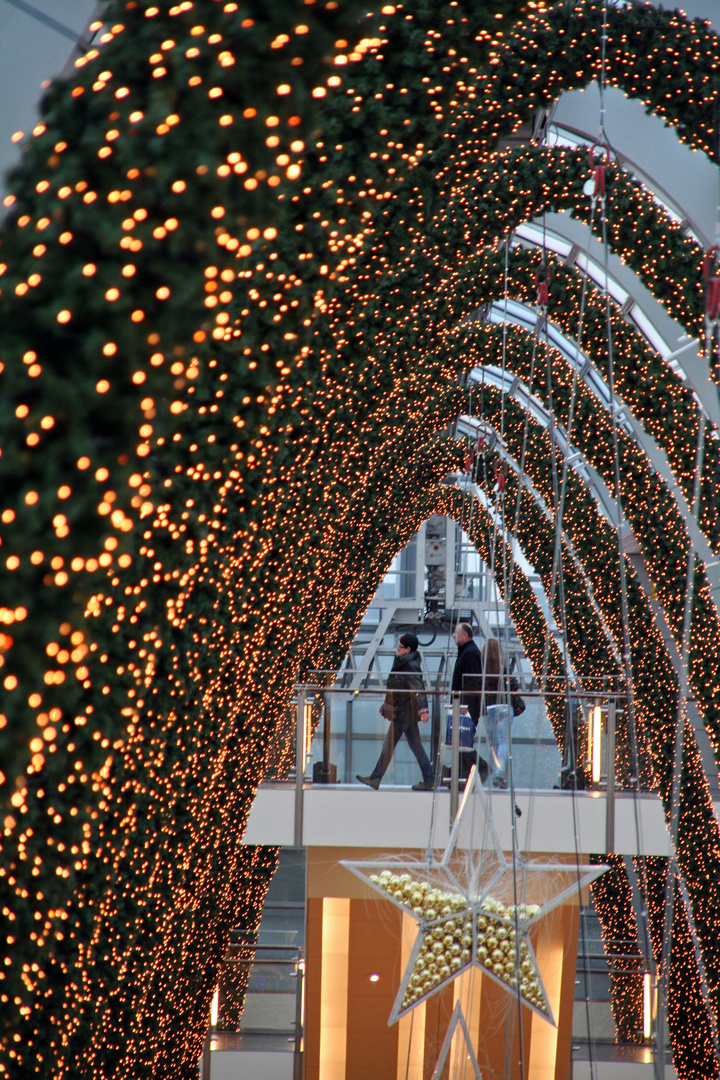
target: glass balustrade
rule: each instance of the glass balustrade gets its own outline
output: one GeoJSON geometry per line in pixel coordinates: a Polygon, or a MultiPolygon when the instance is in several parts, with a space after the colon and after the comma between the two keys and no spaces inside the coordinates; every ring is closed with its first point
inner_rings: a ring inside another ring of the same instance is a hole
{"type": "MultiPolygon", "coordinates": [[[[547,693],[519,684],[526,711],[512,719],[511,731],[513,781],[516,789],[537,791],[558,789],[597,790],[646,790],[642,743],[638,745],[639,779],[630,764],[626,698],[618,687],[607,690],[608,680],[597,680],[597,687],[573,688],[568,692],[560,681],[547,693]]],[[[385,696],[387,674],[377,671],[364,675],[360,681],[368,685],[356,686],[357,673],[343,671],[338,673],[320,672],[298,688],[279,725],[279,735],[290,748],[280,766],[266,775],[265,781],[292,780],[296,778],[298,732],[300,728],[301,754],[305,780],[320,779],[317,771],[325,758],[336,767],[332,782],[354,783],[356,775],[369,775],[377,760],[390,723],[379,712],[385,696]],[[303,715],[301,724],[298,713],[300,701],[303,715]]],[[[433,765],[448,764],[450,736],[451,696],[441,672],[434,681],[442,687],[426,689],[430,718],[419,726],[422,743],[433,765]]],[[[410,786],[419,779],[418,765],[405,739],[400,739],[383,781],[384,786],[410,786]]],[[[481,714],[472,753],[490,761],[484,718],[481,714]]]]}

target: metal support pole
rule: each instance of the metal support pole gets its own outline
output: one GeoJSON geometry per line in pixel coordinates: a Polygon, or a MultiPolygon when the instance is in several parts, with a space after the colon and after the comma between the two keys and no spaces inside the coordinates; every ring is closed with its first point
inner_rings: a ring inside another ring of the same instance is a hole
{"type": "Polygon", "coordinates": [[[352,764],[353,706],[353,698],[349,698],[346,703],[345,734],[345,759],[344,782],[349,784],[352,780],[353,774],[352,764]]]}
{"type": "Polygon", "coordinates": [[[304,779],[305,761],[305,713],[306,691],[302,690],[298,696],[297,709],[296,736],[296,773],[294,827],[294,845],[300,848],[303,844],[304,779]]]}
{"type": "Polygon", "coordinates": [[[211,1070],[211,1043],[212,1025],[209,1023],[203,1046],[203,1051],[201,1059],[201,1080],[210,1080],[211,1070]]]}
{"type": "MultiPolygon", "coordinates": [[[[442,752],[439,747],[445,740],[446,734],[442,724],[442,714],[444,699],[439,693],[431,696],[431,746],[435,748],[434,757],[432,763],[435,770],[442,759],[442,752]]],[[[440,659],[439,669],[433,687],[437,691],[443,691],[445,682],[445,654],[440,659]]]]}
{"type": "Polygon", "coordinates": [[[316,762],[313,767],[313,783],[337,783],[337,766],[330,763],[331,709],[331,688],[326,687],[323,696],[324,713],[323,726],[323,743],[322,762],[316,762]]]}
{"type": "Polygon", "coordinates": [[[324,696],[324,716],[323,739],[323,773],[327,781],[329,773],[330,755],[330,736],[331,714],[331,694],[327,691],[324,696]]]}
{"type": "Polygon", "coordinates": [[[293,1080],[303,1080],[303,1059],[304,1041],[303,1022],[304,966],[301,961],[297,966],[296,987],[295,1032],[293,1070],[293,1080]]]}
{"type": "Polygon", "coordinates": [[[460,531],[455,522],[446,517],[446,547],[445,570],[445,603],[446,613],[454,610],[456,587],[456,574],[457,550],[456,543],[457,535],[460,531]]]}
{"type": "Polygon", "coordinates": [[[452,727],[451,750],[451,773],[450,796],[450,826],[452,827],[458,812],[459,796],[459,729],[460,707],[460,696],[457,692],[452,695],[452,727]]]}
{"type": "Polygon", "coordinates": [[[607,724],[607,774],[606,797],[606,840],[605,851],[609,853],[613,852],[615,847],[615,744],[616,722],[616,701],[612,699],[608,701],[607,724]]]}

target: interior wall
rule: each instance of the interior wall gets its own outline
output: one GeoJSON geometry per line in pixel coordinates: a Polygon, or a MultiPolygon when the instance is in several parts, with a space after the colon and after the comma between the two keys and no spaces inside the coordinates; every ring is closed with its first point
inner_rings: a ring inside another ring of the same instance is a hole
{"type": "MultiPolygon", "coordinates": [[[[437,1063],[456,1003],[460,999],[483,1080],[567,1080],[571,1070],[571,1043],[580,905],[576,902],[561,905],[534,926],[531,939],[556,1026],[524,1006],[519,1019],[515,996],[477,966],[427,999],[398,1024],[387,1025],[414,938],[415,921],[338,864],[340,859],[369,860],[381,853],[365,850],[308,848],[305,1080],[391,1080],[430,1077],[437,1063]],[[322,1031],[330,1016],[332,1011],[332,1032],[322,1031]],[[330,941],[328,927],[335,927],[338,936],[330,941]]],[[[470,1080],[472,1073],[460,1026],[438,1080],[470,1080]]],[[[409,858],[421,857],[421,851],[406,852],[409,858]]]]}

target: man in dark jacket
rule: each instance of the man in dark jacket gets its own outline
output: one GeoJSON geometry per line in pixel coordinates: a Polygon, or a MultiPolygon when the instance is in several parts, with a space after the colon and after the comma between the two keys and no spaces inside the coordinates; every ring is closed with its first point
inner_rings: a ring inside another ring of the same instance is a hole
{"type": "MultiPolygon", "coordinates": [[[[473,631],[468,623],[459,623],[453,635],[458,648],[458,653],[453,672],[451,689],[453,693],[457,692],[461,694],[461,704],[467,706],[474,729],[477,729],[481,707],[481,692],[483,688],[483,660],[482,655],[474,640],[473,631]]],[[[485,779],[488,772],[487,762],[478,755],[478,769],[481,779],[485,779]]],[[[463,768],[465,775],[469,770],[469,764],[467,769],[463,768]]],[[[464,759],[472,755],[463,755],[464,759]]]]}
{"type": "Polygon", "coordinates": [[[422,772],[422,781],[413,786],[413,790],[434,790],[434,778],[432,766],[423,748],[417,721],[427,722],[429,716],[426,696],[424,692],[421,663],[418,651],[418,639],[414,634],[406,633],[398,639],[397,654],[387,681],[387,694],[379,712],[391,722],[387,733],[379,759],[370,776],[357,776],[358,780],[376,790],[390,763],[397,743],[404,734],[422,772]],[[394,693],[394,691],[417,691],[412,693],[394,693]]]}

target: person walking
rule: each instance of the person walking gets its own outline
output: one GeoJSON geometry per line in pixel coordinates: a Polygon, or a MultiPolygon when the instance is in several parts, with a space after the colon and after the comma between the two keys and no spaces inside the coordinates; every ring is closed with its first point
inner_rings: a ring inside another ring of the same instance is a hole
{"type": "Polygon", "coordinates": [[[486,736],[491,760],[493,776],[493,787],[503,789],[507,787],[507,767],[509,748],[510,726],[510,711],[508,703],[508,675],[498,641],[491,637],[486,642],[482,656],[484,675],[483,709],[485,720],[486,736]]]}
{"type": "MultiPolygon", "coordinates": [[[[461,693],[460,703],[467,707],[473,727],[473,735],[476,732],[481,710],[481,693],[483,686],[483,673],[484,669],[483,656],[474,640],[473,628],[467,623],[458,623],[453,635],[458,649],[457,658],[454,666],[451,687],[452,693],[461,693]]],[[[489,770],[487,761],[478,754],[477,761],[478,772],[482,781],[486,779],[489,770]]],[[[466,765],[463,763],[461,776],[467,777],[471,762],[466,765]]],[[[462,755],[469,758],[473,755],[462,755]]]]}
{"type": "Polygon", "coordinates": [[[434,776],[432,766],[422,745],[418,722],[427,722],[429,717],[427,699],[423,689],[422,669],[418,648],[418,639],[413,633],[405,633],[398,638],[397,654],[387,681],[387,693],[379,712],[391,722],[378,760],[370,776],[356,775],[359,781],[376,790],[390,763],[397,743],[404,735],[421,769],[422,781],[412,786],[414,790],[434,790],[434,776]],[[395,691],[416,691],[411,693],[395,693],[395,691]]]}

